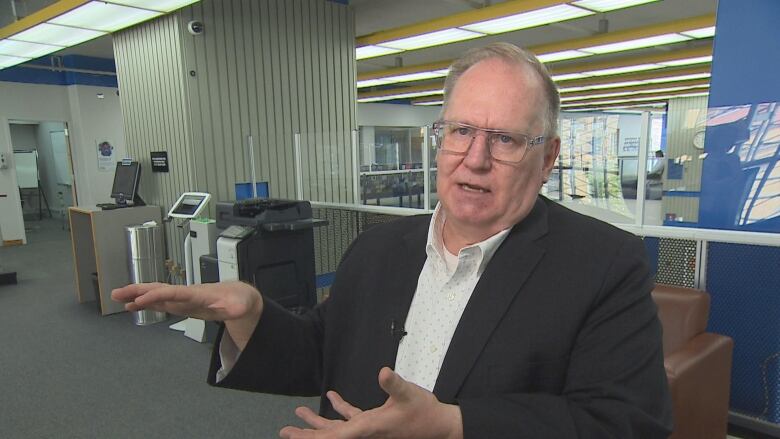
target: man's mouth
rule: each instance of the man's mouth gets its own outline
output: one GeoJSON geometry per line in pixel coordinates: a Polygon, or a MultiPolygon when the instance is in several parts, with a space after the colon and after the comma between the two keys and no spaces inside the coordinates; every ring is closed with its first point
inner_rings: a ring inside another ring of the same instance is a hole
{"type": "Polygon", "coordinates": [[[486,193],[490,192],[489,190],[479,186],[466,184],[467,183],[462,183],[464,184],[460,184],[460,187],[465,190],[471,192],[486,193]]]}

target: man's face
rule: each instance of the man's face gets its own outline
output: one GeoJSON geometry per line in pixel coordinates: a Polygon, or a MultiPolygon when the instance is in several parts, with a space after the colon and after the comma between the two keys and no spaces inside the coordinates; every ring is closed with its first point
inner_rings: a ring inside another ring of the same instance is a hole
{"type": "MultiPolygon", "coordinates": [[[[551,170],[558,153],[560,140],[556,138],[531,147],[521,162],[514,165],[492,160],[485,135],[477,135],[465,156],[440,151],[437,156],[437,190],[447,218],[447,227],[483,239],[511,226],[523,219],[534,205],[539,189],[551,170]]],[[[541,115],[545,110],[540,80],[526,68],[511,65],[500,59],[486,59],[469,68],[456,83],[444,114],[444,119],[480,127],[523,133],[531,137],[544,135],[541,115]]]]}

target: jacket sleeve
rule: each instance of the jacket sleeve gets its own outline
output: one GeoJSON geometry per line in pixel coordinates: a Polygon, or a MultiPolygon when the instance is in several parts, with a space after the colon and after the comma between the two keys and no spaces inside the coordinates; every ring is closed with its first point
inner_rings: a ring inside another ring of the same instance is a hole
{"type": "Polygon", "coordinates": [[[653,283],[648,271],[644,247],[639,239],[632,238],[616,253],[599,292],[583,321],[570,354],[563,390],[560,394],[528,393],[514,393],[487,395],[457,400],[463,416],[464,438],[580,438],[651,439],[668,437],[671,429],[671,406],[663,363],[661,328],[650,293],[653,283]]]}

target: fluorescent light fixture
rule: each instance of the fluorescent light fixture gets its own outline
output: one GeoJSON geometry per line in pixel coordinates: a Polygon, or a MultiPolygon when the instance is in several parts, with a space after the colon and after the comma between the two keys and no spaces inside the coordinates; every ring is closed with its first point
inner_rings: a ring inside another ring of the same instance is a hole
{"type": "MultiPolygon", "coordinates": [[[[600,104],[613,104],[633,102],[639,102],[654,101],[665,100],[673,98],[683,97],[704,96],[708,95],[708,92],[695,92],[693,93],[682,94],[672,95],[666,95],[643,97],[629,98],[609,100],[597,102],[589,102],[588,105],[600,104]]],[[[562,104],[562,107],[566,106],[570,106],[583,105],[581,104],[562,104]]]]}
{"type": "Polygon", "coordinates": [[[55,45],[70,46],[76,45],[106,34],[106,32],[62,26],[46,23],[42,23],[12,36],[12,40],[55,45]]]}
{"type": "Polygon", "coordinates": [[[134,7],[152,10],[167,13],[198,1],[200,0],[104,0],[111,3],[134,7]]]}
{"type": "Polygon", "coordinates": [[[679,66],[706,63],[712,62],[713,57],[711,56],[707,56],[688,58],[661,62],[657,63],[666,66],[679,66]]]}
{"type": "Polygon", "coordinates": [[[603,84],[599,84],[587,86],[587,89],[592,90],[610,88],[625,87],[643,84],[646,83],[643,81],[635,80],[633,81],[626,81],[614,83],[603,84]]]}
{"type": "Polygon", "coordinates": [[[431,101],[414,103],[411,105],[428,106],[443,105],[443,100],[439,100],[437,101],[431,101]]]}
{"type": "Polygon", "coordinates": [[[419,72],[401,75],[386,77],[382,79],[386,80],[393,82],[405,82],[421,80],[437,78],[443,77],[447,75],[447,70],[442,71],[435,71],[419,72]]]}
{"type": "Polygon", "coordinates": [[[584,72],[585,75],[600,76],[615,75],[633,72],[637,72],[650,70],[662,68],[663,66],[656,64],[642,64],[638,65],[628,66],[596,70],[594,71],[584,72]]]}
{"type": "Polygon", "coordinates": [[[461,41],[468,40],[484,36],[484,34],[465,30],[457,28],[450,28],[439,31],[424,34],[400,39],[391,41],[383,42],[381,46],[404,50],[410,50],[446,44],[461,41]]]}
{"type": "Polygon", "coordinates": [[[593,10],[599,12],[605,12],[639,5],[657,1],[659,0],[581,0],[572,2],[573,5],[593,10]]]}
{"type": "Polygon", "coordinates": [[[716,30],[715,26],[710,26],[712,27],[701,28],[688,31],[679,32],[684,35],[699,39],[702,38],[707,38],[715,36],[715,30],[716,30]]]}
{"type": "Polygon", "coordinates": [[[4,55],[0,55],[0,68],[5,68],[20,64],[30,60],[31,58],[11,56],[4,55]]]}
{"type": "Polygon", "coordinates": [[[698,73],[696,74],[681,75],[675,76],[663,77],[648,79],[643,82],[647,83],[658,83],[679,81],[688,80],[708,78],[712,75],[709,73],[698,73]]]}
{"type": "Polygon", "coordinates": [[[575,7],[564,4],[559,5],[522,13],[489,20],[463,26],[459,28],[490,34],[496,34],[519,30],[582,17],[595,14],[593,11],[575,7]]]}
{"type": "Polygon", "coordinates": [[[37,58],[62,49],[62,46],[26,42],[7,39],[8,40],[0,40],[0,55],[7,55],[21,57],[37,58]]]}
{"type": "Polygon", "coordinates": [[[403,50],[380,46],[370,45],[356,48],[356,59],[358,60],[381,56],[400,52],[403,50]]]}
{"type": "Polygon", "coordinates": [[[434,95],[444,93],[441,91],[432,91],[428,91],[412,92],[393,94],[381,96],[370,97],[362,98],[358,98],[358,102],[373,102],[389,100],[409,98],[434,95]]]}
{"type": "Polygon", "coordinates": [[[362,88],[374,86],[379,85],[389,84],[393,82],[392,81],[388,81],[384,79],[369,79],[367,80],[357,81],[357,88],[362,88]]]}
{"type": "Polygon", "coordinates": [[[116,31],[143,21],[162,15],[162,13],[158,12],[106,3],[98,1],[92,1],[66,13],[50,20],[50,23],[95,30],[110,32],[116,31]]]}
{"type": "Polygon", "coordinates": [[[595,54],[602,54],[636,49],[668,44],[689,40],[692,38],[675,33],[666,34],[607,44],[579,49],[587,52],[591,52],[595,54]]]}
{"type": "Polygon", "coordinates": [[[555,81],[564,81],[574,79],[579,79],[583,78],[588,77],[588,75],[581,73],[569,73],[571,74],[552,75],[551,78],[555,81]]]}
{"type": "Polygon", "coordinates": [[[585,57],[594,55],[591,53],[584,52],[577,50],[563,50],[565,51],[554,52],[537,56],[540,62],[544,63],[585,57]]]}
{"type": "Polygon", "coordinates": [[[566,102],[574,100],[585,100],[606,98],[613,97],[628,96],[657,93],[665,93],[684,90],[693,90],[699,88],[708,88],[709,84],[702,84],[704,85],[689,86],[669,87],[634,91],[630,91],[607,93],[603,93],[584,96],[561,96],[561,102],[566,102]]]}

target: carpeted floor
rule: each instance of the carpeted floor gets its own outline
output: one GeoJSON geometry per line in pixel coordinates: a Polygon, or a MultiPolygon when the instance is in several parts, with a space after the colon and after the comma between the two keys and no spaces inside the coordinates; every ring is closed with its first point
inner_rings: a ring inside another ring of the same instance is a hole
{"type": "Polygon", "coordinates": [[[101,317],[95,303],[78,304],[75,293],[69,232],[63,231],[61,220],[28,221],[28,246],[0,247],[0,268],[18,273],[19,285],[0,286],[0,328],[2,335],[0,354],[0,438],[248,438],[276,438],[280,428],[291,423],[299,424],[292,411],[299,405],[317,406],[319,398],[295,398],[212,388],[205,383],[211,346],[195,342],[168,328],[170,322],[144,327],[135,326],[127,313],[101,317]]]}

